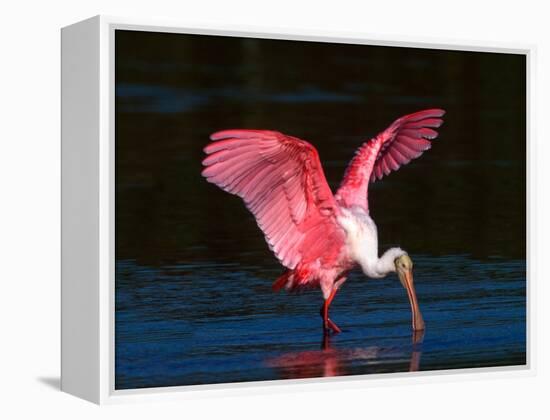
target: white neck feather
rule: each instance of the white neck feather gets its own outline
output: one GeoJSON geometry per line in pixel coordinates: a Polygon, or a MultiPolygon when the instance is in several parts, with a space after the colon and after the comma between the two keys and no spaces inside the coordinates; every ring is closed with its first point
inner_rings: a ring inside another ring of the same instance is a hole
{"type": "Polygon", "coordinates": [[[395,264],[395,259],[401,256],[406,254],[406,252],[400,248],[395,247],[389,249],[377,260],[375,269],[381,277],[383,277],[388,274],[396,271],[395,264]]]}
{"type": "Polygon", "coordinates": [[[339,222],[346,232],[348,251],[351,258],[360,265],[363,271],[368,277],[375,278],[381,278],[392,272],[395,272],[395,259],[407,253],[400,248],[391,248],[384,253],[382,257],[378,257],[378,244],[377,229],[375,224],[368,214],[361,209],[357,208],[348,209],[342,208],[343,217],[339,218],[339,222]]]}

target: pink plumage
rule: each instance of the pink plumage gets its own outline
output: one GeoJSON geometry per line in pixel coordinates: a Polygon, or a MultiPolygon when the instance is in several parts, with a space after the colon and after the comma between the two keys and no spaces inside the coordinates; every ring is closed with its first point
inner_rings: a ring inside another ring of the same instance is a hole
{"type": "Polygon", "coordinates": [[[429,109],[399,118],[384,131],[360,147],[348,167],[339,190],[333,195],[327,182],[316,149],[306,141],[274,131],[238,129],[220,131],[211,135],[212,142],[203,149],[207,155],[203,162],[202,176],[225,191],[240,197],[254,216],[270,248],[288,271],[274,283],[273,288],[277,290],[284,287],[290,290],[309,286],[321,286],[325,299],[325,327],[340,331],[328,317],[328,307],[338,288],[343,284],[350,269],[359,264],[368,275],[369,269],[358,255],[349,232],[359,222],[354,219],[368,217],[368,185],[415,159],[431,147],[431,141],[439,134],[434,130],[442,125],[444,112],[440,109],[429,109]],[[356,208],[360,208],[364,215],[358,214],[356,208]]]}
{"type": "Polygon", "coordinates": [[[439,109],[429,109],[401,117],[376,137],[364,143],[357,151],[355,156],[349,164],[340,187],[336,194],[337,202],[346,207],[361,206],[368,212],[368,188],[369,182],[373,182],[398,169],[412,160],[419,157],[431,147],[431,141],[437,137],[438,133],[433,129],[441,126],[443,122],[442,117],[446,111],[439,109]]]}
{"type": "Polygon", "coordinates": [[[332,264],[343,244],[345,238],[341,227],[335,222],[339,209],[327,183],[315,148],[305,141],[273,131],[257,130],[226,130],[214,134],[210,137],[214,142],[204,148],[208,157],[202,162],[206,167],[201,174],[227,192],[240,196],[249,210],[253,213],[259,226],[263,232],[270,248],[285,267],[293,270],[300,263],[305,264],[319,259],[322,264],[332,264]],[[332,237],[332,241],[325,240],[332,237]]]}

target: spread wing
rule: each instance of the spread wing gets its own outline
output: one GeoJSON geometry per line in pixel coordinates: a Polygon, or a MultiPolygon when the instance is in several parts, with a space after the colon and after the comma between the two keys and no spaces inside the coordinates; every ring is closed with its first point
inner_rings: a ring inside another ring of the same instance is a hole
{"type": "Polygon", "coordinates": [[[404,116],[398,119],[379,135],[365,143],[359,148],[347,169],[340,187],[335,196],[338,203],[345,207],[360,206],[368,212],[368,184],[380,179],[420,156],[431,147],[431,141],[437,137],[438,133],[435,129],[441,126],[443,122],[442,117],[446,112],[441,109],[428,109],[404,116]]]}
{"type": "Polygon", "coordinates": [[[269,247],[284,266],[293,270],[298,263],[313,261],[320,257],[324,259],[336,256],[345,242],[344,231],[335,221],[339,209],[324,175],[316,148],[304,141],[272,130],[224,130],[211,135],[212,142],[203,149],[208,156],[203,161],[204,168],[202,175],[209,181],[227,192],[237,195],[242,198],[247,208],[251,211],[264,234],[269,247]]]}

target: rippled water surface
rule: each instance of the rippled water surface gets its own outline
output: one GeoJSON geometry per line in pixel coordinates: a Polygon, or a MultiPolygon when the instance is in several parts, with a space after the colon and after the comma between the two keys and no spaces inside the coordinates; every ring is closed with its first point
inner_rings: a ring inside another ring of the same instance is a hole
{"type": "Polygon", "coordinates": [[[116,363],[116,389],[424,370],[519,365],[526,363],[525,160],[525,61],[521,56],[228,38],[116,31],[116,363]],[[412,337],[409,302],[396,276],[370,281],[358,271],[352,273],[331,307],[331,316],[344,332],[324,339],[318,310],[323,300],[316,289],[299,294],[272,293],[271,284],[283,270],[269,251],[254,220],[237,197],[226,194],[200,178],[202,149],[213,131],[234,127],[274,129],[306,139],[318,148],[330,186],[336,188],[354,149],[404,113],[435,106],[447,109],[446,121],[430,152],[370,187],[370,213],[378,225],[381,249],[399,245],[410,253],[415,263],[415,285],[427,328],[423,336],[412,337]]]}

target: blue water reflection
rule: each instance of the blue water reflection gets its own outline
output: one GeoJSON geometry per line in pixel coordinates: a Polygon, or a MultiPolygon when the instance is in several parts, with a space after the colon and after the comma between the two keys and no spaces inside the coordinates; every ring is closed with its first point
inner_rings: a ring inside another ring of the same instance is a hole
{"type": "Polygon", "coordinates": [[[158,268],[137,265],[134,261],[119,262],[117,269],[117,297],[116,338],[117,388],[225,382],[349,374],[525,364],[525,298],[524,263],[520,261],[478,261],[466,256],[449,256],[442,258],[416,257],[416,285],[427,327],[423,342],[415,347],[411,335],[409,306],[406,296],[397,279],[366,280],[358,273],[353,275],[333,304],[333,317],[344,330],[342,334],[332,337],[330,347],[324,349],[318,313],[320,294],[314,291],[296,295],[274,295],[270,289],[270,277],[234,264],[218,264],[214,262],[158,268]]]}

